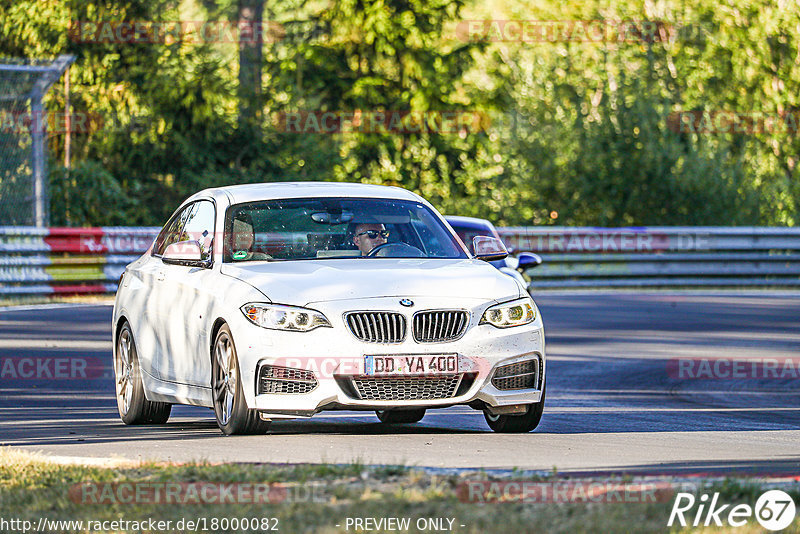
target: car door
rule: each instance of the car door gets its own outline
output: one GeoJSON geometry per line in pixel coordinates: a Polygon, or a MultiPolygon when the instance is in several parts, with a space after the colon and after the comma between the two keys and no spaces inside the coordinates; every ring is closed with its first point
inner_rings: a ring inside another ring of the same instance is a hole
{"type": "Polygon", "coordinates": [[[159,336],[160,326],[162,320],[159,308],[159,303],[162,297],[163,285],[163,266],[160,256],[167,245],[178,240],[182,223],[180,213],[176,213],[167,222],[159,233],[153,245],[151,255],[130,273],[139,279],[141,288],[138,292],[137,303],[138,314],[131,314],[130,320],[135,336],[139,361],[144,372],[157,378],[163,378],[159,365],[161,347],[162,343],[159,336]]]}
{"type": "Polygon", "coordinates": [[[215,283],[215,274],[212,263],[214,242],[215,205],[211,200],[200,200],[187,205],[179,215],[180,225],[178,235],[172,236],[173,242],[195,240],[200,244],[207,266],[203,266],[168,263],[161,258],[158,286],[159,290],[157,302],[159,321],[156,329],[159,342],[157,365],[163,380],[208,387],[210,379],[210,363],[209,348],[206,342],[212,320],[209,316],[215,283]]]}

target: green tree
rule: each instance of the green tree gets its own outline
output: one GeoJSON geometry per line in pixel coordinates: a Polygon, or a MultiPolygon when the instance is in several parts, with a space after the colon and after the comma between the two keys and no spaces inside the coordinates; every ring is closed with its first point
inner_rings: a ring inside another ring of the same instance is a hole
{"type": "MultiPolygon", "coordinates": [[[[269,49],[266,60],[272,94],[269,104],[273,113],[301,110],[311,111],[418,112],[470,112],[483,110],[487,105],[480,92],[472,91],[463,77],[474,64],[474,55],[483,45],[454,41],[444,34],[446,23],[457,20],[465,2],[446,0],[347,0],[328,4],[316,11],[306,4],[304,14],[281,20],[287,30],[287,38],[269,49]]],[[[464,136],[453,133],[431,132],[401,134],[376,132],[337,134],[333,140],[322,134],[307,134],[327,151],[337,150],[338,158],[333,161],[333,175],[339,180],[399,185],[418,191],[441,205],[451,198],[464,198],[466,190],[459,178],[464,174],[466,162],[476,157],[487,138],[476,131],[464,136]]]]}

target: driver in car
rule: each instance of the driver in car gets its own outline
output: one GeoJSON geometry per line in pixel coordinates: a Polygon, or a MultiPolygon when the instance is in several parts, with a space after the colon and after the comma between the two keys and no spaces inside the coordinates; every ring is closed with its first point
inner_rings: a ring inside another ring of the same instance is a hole
{"type": "Polygon", "coordinates": [[[265,260],[273,259],[270,255],[257,251],[251,251],[255,241],[255,234],[253,222],[251,216],[246,212],[239,212],[234,216],[233,220],[231,237],[232,259],[236,261],[265,260]]]}
{"type": "Polygon", "coordinates": [[[385,229],[385,225],[378,223],[362,223],[356,225],[353,232],[353,242],[360,251],[362,256],[366,256],[375,248],[383,244],[387,243],[387,239],[389,235],[389,231],[385,229]]]}

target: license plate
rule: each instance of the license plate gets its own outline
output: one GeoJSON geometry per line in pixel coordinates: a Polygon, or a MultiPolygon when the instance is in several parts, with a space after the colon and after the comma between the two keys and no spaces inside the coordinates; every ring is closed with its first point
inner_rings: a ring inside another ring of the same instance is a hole
{"type": "Polygon", "coordinates": [[[429,375],[458,374],[465,366],[465,359],[456,354],[434,354],[430,355],[365,355],[365,374],[376,376],[417,375],[429,375]]]}

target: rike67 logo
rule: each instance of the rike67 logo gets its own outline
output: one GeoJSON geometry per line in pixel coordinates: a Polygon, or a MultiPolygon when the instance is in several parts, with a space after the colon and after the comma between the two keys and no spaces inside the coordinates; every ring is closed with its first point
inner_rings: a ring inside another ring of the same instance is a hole
{"type": "Polygon", "coordinates": [[[671,527],[676,521],[680,526],[685,527],[690,524],[695,527],[700,526],[720,526],[727,525],[735,527],[743,526],[753,516],[764,529],[771,531],[777,531],[785,529],[794,521],[796,510],[794,501],[790,495],[780,490],[768,490],[758,498],[754,508],[747,504],[740,504],[733,506],[729,504],[720,504],[719,500],[720,494],[715,492],[711,497],[707,494],[701,494],[698,499],[691,493],[677,493],[667,525],[671,527]],[[696,505],[696,511],[692,512],[696,505]]]}

